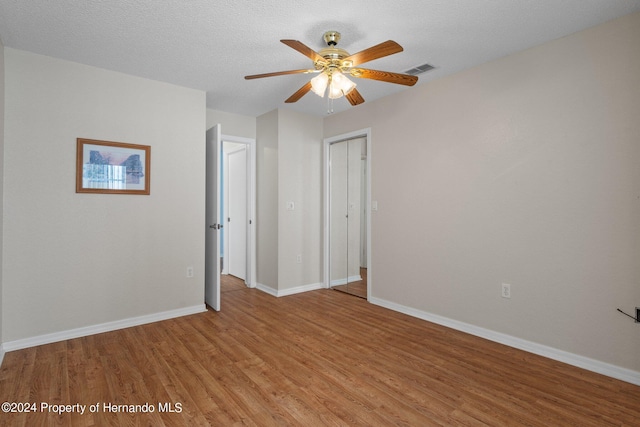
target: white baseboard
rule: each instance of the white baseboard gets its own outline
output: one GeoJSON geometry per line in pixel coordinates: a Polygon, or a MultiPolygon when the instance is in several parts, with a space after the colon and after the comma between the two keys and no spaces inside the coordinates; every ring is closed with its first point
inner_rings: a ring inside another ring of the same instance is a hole
{"type": "Polygon", "coordinates": [[[5,345],[0,344],[0,365],[1,367],[4,357],[5,353],[4,346],[5,345]]]}
{"type": "Polygon", "coordinates": [[[206,305],[200,305],[178,309],[131,318],[110,322],[53,333],[22,339],[6,342],[2,346],[2,356],[7,351],[12,351],[65,340],[70,339],[136,326],[207,311],[206,305]]]}
{"type": "Polygon", "coordinates": [[[335,279],[331,280],[331,286],[345,285],[346,284],[362,280],[362,278],[359,274],[357,275],[347,277],[349,278],[345,278],[335,279]]]}
{"type": "Polygon", "coordinates": [[[317,283],[299,286],[297,287],[280,290],[275,289],[260,283],[257,283],[256,288],[273,296],[278,297],[286,296],[320,289],[324,289],[324,283],[317,283]]]}
{"type": "Polygon", "coordinates": [[[259,290],[275,297],[277,297],[277,290],[261,283],[257,283],[255,287],[259,290]]]}
{"type": "Polygon", "coordinates": [[[444,326],[515,348],[552,359],[636,385],[640,385],[640,372],[631,370],[561,350],[483,328],[405,306],[379,298],[369,297],[371,303],[424,320],[444,326]]]}
{"type": "Polygon", "coordinates": [[[291,295],[305,292],[312,291],[325,288],[323,283],[315,283],[313,284],[304,285],[296,287],[284,289],[282,290],[278,290],[277,295],[278,297],[291,295]]]}

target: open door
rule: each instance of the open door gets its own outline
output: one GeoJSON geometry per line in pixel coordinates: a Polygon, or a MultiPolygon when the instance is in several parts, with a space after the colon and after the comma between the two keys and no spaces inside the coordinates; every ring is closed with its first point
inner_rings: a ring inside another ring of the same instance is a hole
{"type": "Polygon", "coordinates": [[[220,312],[220,228],[222,228],[218,203],[220,198],[220,185],[219,170],[221,147],[221,127],[219,123],[206,132],[206,211],[205,216],[206,220],[205,239],[205,303],[215,310],[220,312]]]}

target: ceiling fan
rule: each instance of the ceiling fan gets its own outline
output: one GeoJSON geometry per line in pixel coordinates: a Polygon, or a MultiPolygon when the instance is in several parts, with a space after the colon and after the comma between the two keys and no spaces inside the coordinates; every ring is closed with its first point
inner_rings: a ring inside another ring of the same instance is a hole
{"type": "Polygon", "coordinates": [[[347,74],[352,77],[370,79],[409,86],[413,86],[419,78],[412,75],[367,69],[357,67],[361,64],[403,51],[402,47],[394,41],[390,40],[371,47],[352,55],[346,51],[336,46],[341,37],[338,31],[326,31],[323,37],[328,46],[317,52],[297,40],[279,40],[284,44],[296,50],[309,58],[313,61],[313,69],[306,69],[292,70],[244,76],[248,80],[281,75],[319,73],[287,99],[285,103],[294,103],[311,91],[322,97],[328,89],[328,96],[331,100],[345,96],[351,105],[355,106],[365,101],[356,88],[356,84],[347,78],[347,74]]]}

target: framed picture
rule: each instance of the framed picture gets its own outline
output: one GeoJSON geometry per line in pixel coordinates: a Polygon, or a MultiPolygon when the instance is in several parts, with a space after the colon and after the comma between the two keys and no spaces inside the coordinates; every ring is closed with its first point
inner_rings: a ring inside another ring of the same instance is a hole
{"type": "Polygon", "coordinates": [[[76,193],[130,194],[145,195],[150,195],[150,146],[77,138],[76,183],[76,193]]]}

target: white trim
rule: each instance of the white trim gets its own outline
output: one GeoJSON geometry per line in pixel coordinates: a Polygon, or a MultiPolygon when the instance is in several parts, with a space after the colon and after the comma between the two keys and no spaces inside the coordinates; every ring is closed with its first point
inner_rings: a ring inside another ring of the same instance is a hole
{"type": "Polygon", "coordinates": [[[207,311],[206,305],[199,305],[141,316],[84,327],[22,339],[6,342],[3,345],[3,352],[16,350],[82,337],[141,325],[203,312],[207,311]]]}
{"type": "Polygon", "coordinates": [[[283,290],[278,290],[263,284],[258,283],[256,287],[259,290],[269,294],[275,297],[281,297],[295,294],[317,290],[326,288],[323,283],[317,283],[305,285],[300,286],[292,288],[288,288],[283,290]]]}
{"type": "Polygon", "coordinates": [[[304,285],[292,288],[288,288],[283,290],[277,290],[277,296],[279,297],[291,295],[306,292],[322,289],[324,289],[324,283],[315,283],[313,284],[304,285]]]}
{"type": "Polygon", "coordinates": [[[259,290],[275,297],[277,297],[277,290],[273,288],[268,286],[261,283],[257,283],[255,287],[259,290]]]}
{"type": "Polygon", "coordinates": [[[345,285],[346,284],[362,280],[362,276],[360,275],[356,275],[352,276],[347,277],[349,278],[345,278],[335,279],[331,280],[331,286],[345,285]]]}
{"type": "Polygon", "coordinates": [[[628,369],[547,346],[469,324],[402,305],[382,299],[369,297],[369,301],[373,304],[406,314],[410,316],[434,323],[515,348],[522,350],[607,376],[640,386],[640,372],[628,369]]]}
{"type": "Polygon", "coordinates": [[[4,358],[5,352],[4,345],[2,344],[0,344],[0,365],[1,367],[4,358]]]}
{"type": "Polygon", "coordinates": [[[329,148],[332,143],[358,138],[366,137],[367,157],[366,163],[367,171],[367,207],[366,205],[367,223],[367,300],[371,294],[373,280],[373,276],[371,254],[371,206],[372,156],[372,136],[371,127],[358,130],[323,139],[323,254],[324,258],[323,265],[323,288],[330,288],[330,197],[329,193],[330,185],[330,173],[329,148]]]}

